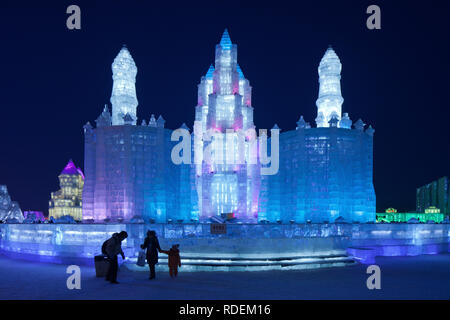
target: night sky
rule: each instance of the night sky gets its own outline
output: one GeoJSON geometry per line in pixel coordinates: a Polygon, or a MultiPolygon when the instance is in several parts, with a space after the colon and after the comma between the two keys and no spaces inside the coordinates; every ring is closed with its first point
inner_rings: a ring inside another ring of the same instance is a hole
{"type": "Polygon", "coordinates": [[[94,122],[110,98],[112,83],[111,63],[123,44],[127,45],[138,67],[137,86],[139,123],[153,114],[166,118],[166,127],[175,129],[185,122],[192,129],[199,80],[214,60],[214,49],[226,27],[229,31],[232,41],[238,45],[238,62],[253,88],[254,121],[257,128],[272,128],[276,122],[282,130],[293,130],[300,115],[313,124],[317,111],[315,103],[318,93],[317,67],[327,47],[331,44],[343,63],[342,80],[343,112],[348,112],[353,122],[360,118],[375,128],[374,153],[374,179],[378,212],[392,206],[402,211],[415,209],[415,188],[443,176],[450,175],[449,121],[450,117],[448,93],[450,88],[449,1],[429,1],[416,4],[410,1],[316,1],[284,3],[213,1],[201,3],[185,1],[181,4],[171,1],[70,1],[0,1],[0,38],[2,42],[0,54],[0,95],[1,125],[0,184],[6,184],[13,199],[19,201],[22,210],[39,210],[47,213],[50,193],[59,189],[57,177],[70,158],[83,168],[84,150],[83,125],[88,121],[94,122]],[[381,7],[382,30],[368,30],[366,26],[366,8],[374,3],[381,7]],[[81,30],[68,30],[66,26],[66,7],[75,3],[81,7],[81,30]],[[166,8],[157,6],[166,2],[166,8]]]}

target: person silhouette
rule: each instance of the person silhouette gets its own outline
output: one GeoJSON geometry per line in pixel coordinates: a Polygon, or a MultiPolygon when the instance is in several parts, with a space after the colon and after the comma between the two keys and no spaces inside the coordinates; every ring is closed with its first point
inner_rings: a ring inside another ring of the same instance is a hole
{"type": "Polygon", "coordinates": [[[160,247],[158,239],[156,235],[156,232],[152,230],[149,230],[143,244],[141,246],[142,249],[146,249],[146,259],[148,263],[150,271],[150,275],[149,280],[155,279],[155,266],[158,262],[158,252],[162,252],[161,248],[160,247]]]}

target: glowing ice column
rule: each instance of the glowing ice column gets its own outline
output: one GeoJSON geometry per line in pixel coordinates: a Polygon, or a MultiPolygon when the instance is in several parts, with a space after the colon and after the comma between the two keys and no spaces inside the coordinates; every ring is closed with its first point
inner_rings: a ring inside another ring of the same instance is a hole
{"type": "Polygon", "coordinates": [[[224,213],[231,213],[245,211],[242,207],[245,205],[244,197],[239,198],[239,183],[241,176],[237,173],[242,166],[234,166],[222,160],[227,153],[233,152],[223,139],[223,135],[229,129],[242,129],[241,97],[239,95],[239,75],[237,71],[237,46],[232,44],[227,29],[223,34],[219,45],[216,46],[215,69],[213,76],[213,92],[209,98],[209,107],[206,125],[207,129],[222,134],[214,136],[212,143],[212,148],[214,156],[213,162],[210,170],[214,173],[210,179],[204,179],[209,188],[208,192],[212,195],[209,201],[209,208],[202,207],[208,214],[217,215],[224,213]]]}
{"type": "Polygon", "coordinates": [[[110,100],[112,105],[112,125],[124,125],[124,117],[128,114],[133,119],[132,124],[136,125],[136,111],[138,103],[136,95],[135,80],[137,72],[137,68],[133,59],[128,49],[124,46],[114,60],[112,65],[113,79],[113,86],[111,98],[110,100]]]}
{"type": "Polygon", "coordinates": [[[251,87],[237,63],[237,45],[232,44],[228,31],[224,30],[220,43],[216,46],[215,67],[211,66],[206,76],[202,78],[199,88],[199,95],[194,126],[194,157],[196,164],[196,184],[199,203],[200,219],[205,220],[211,217],[227,213],[234,213],[236,217],[242,221],[255,221],[258,210],[259,182],[259,164],[256,153],[251,155],[256,158],[251,164],[236,160],[237,155],[249,156],[248,143],[245,139],[244,133],[249,129],[253,129],[253,109],[251,105],[251,87]],[[239,133],[244,141],[243,149],[238,148],[239,133]],[[206,157],[211,150],[211,161],[207,161],[206,157]],[[203,150],[210,150],[203,154],[203,150]]]}
{"type": "Polygon", "coordinates": [[[344,100],[341,94],[341,86],[340,84],[342,65],[339,58],[331,47],[327,49],[327,50],[321,61],[318,69],[320,86],[319,89],[319,96],[316,102],[318,110],[316,121],[317,127],[329,127],[329,121],[335,116],[339,121],[341,118],[341,111],[344,100]]]}

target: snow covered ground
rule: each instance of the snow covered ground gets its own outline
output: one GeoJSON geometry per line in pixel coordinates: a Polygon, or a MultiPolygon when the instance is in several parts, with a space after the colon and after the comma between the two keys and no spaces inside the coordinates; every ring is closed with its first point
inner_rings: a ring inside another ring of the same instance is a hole
{"type": "Polygon", "coordinates": [[[379,257],[376,262],[381,268],[381,290],[368,290],[366,286],[367,275],[365,266],[361,265],[339,268],[298,271],[254,272],[218,272],[186,273],[180,272],[178,279],[171,279],[167,273],[159,273],[156,280],[150,281],[146,272],[132,272],[122,268],[118,278],[120,285],[113,285],[96,276],[93,267],[81,267],[81,290],[69,290],[66,286],[66,265],[35,263],[10,259],[0,255],[0,299],[450,299],[450,253],[441,255],[409,257],[379,257]]]}

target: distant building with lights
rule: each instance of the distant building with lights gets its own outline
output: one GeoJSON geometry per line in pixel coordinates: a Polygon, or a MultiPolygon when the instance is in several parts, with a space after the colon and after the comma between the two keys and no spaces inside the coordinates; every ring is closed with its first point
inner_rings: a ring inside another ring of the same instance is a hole
{"type": "Polygon", "coordinates": [[[421,187],[417,188],[416,195],[416,211],[419,212],[424,213],[427,208],[432,207],[437,207],[443,215],[450,216],[450,186],[449,181],[447,177],[443,177],[441,178],[421,187]]]}
{"type": "Polygon", "coordinates": [[[436,223],[441,223],[445,218],[445,216],[442,212],[441,214],[439,209],[435,207],[429,207],[422,213],[415,212],[405,213],[399,213],[396,209],[392,208],[387,209],[384,213],[377,213],[377,222],[382,223],[380,222],[389,223],[403,223],[407,222],[412,219],[416,219],[418,221],[422,223],[426,223],[432,221],[436,223]]]}
{"type": "Polygon", "coordinates": [[[82,195],[84,183],[84,175],[80,168],[76,167],[71,159],[58,177],[61,189],[51,193],[51,199],[49,202],[49,217],[52,217],[56,219],[65,216],[70,216],[77,221],[82,221],[82,195]]]}

